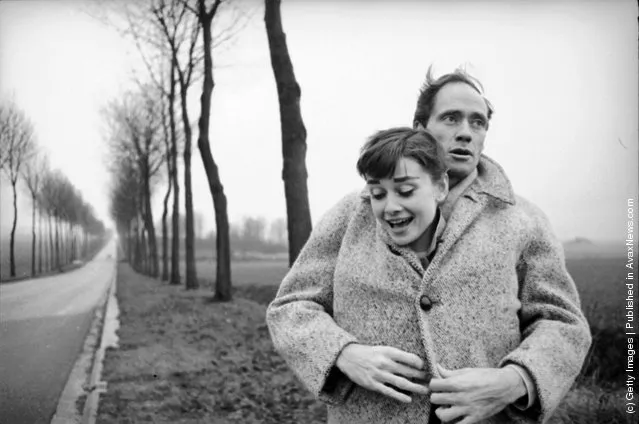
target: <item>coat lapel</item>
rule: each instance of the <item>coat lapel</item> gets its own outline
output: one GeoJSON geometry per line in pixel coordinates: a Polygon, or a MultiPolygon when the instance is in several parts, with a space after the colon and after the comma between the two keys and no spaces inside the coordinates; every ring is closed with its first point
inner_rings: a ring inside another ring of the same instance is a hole
{"type": "Polygon", "coordinates": [[[491,159],[483,155],[477,167],[478,173],[472,184],[465,190],[454,204],[451,214],[448,220],[446,229],[442,237],[442,241],[432,262],[424,275],[424,279],[429,279],[435,273],[443,257],[451,250],[467,229],[480,215],[492,198],[510,204],[515,204],[515,197],[510,183],[501,167],[491,159]]]}
{"type": "Polygon", "coordinates": [[[425,277],[433,272],[438,266],[441,260],[456,243],[470,225],[479,217],[484,206],[485,199],[483,196],[479,196],[471,189],[462,195],[457,201],[454,209],[448,221],[436,254],[427,270],[425,277]]]}

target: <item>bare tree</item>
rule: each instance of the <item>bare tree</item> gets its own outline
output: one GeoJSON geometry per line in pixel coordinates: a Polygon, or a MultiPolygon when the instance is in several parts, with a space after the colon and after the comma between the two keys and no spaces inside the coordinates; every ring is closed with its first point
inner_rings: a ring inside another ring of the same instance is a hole
{"type": "Polygon", "coordinates": [[[231,257],[229,227],[227,208],[227,201],[221,181],[218,168],[211,151],[209,138],[211,99],[214,86],[212,50],[212,32],[211,27],[222,0],[215,0],[208,9],[204,0],[198,0],[198,18],[203,30],[204,64],[204,71],[203,86],[201,98],[201,113],[199,121],[199,129],[198,146],[208,181],[213,200],[216,220],[216,250],[217,262],[215,293],[214,298],[221,301],[227,301],[232,299],[231,286],[231,268],[230,263],[231,257]]]}
{"type": "Polygon", "coordinates": [[[63,236],[60,224],[66,214],[64,212],[67,188],[68,182],[66,178],[58,169],[57,170],[47,173],[41,184],[41,199],[43,206],[47,209],[49,236],[49,248],[51,269],[56,269],[61,270],[65,262],[63,244],[63,236]]]}
{"type": "Polygon", "coordinates": [[[17,183],[23,167],[36,150],[35,143],[33,126],[22,111],[13,102],[0,104],[0,145],[2,146],[3,156],[6,155],[6,160],[3,159],[2,167],[12,186],[13,196],[14,218],[10,238],[10,277],[16,277],[15,260],[15,233],[17,226],[18,215],[17,196],[17,183]]]}
{"type": "Polygon", "coordinates": [[[137,193],[139,189],[139,179],[134,164],[130,161],[116,162],[116,166],[112,169],[113,181],[110,198],[110,208],[111,216],[115,223],[121,239],[127,241],[124,245],[125,254],[129,262],[136,267],[134,263],[134,251],[138,250],[135,246],[139,243],[133,229],[137,216],[139,197],[137,193]]]}
{"type": "Polygon", "coordinates": [[[300,103],[301,90],[295,76],[284,33],[281,20],[280,0],[265,0],[265,22],[270,51],[271,62],[277,87],[279,101],[282,138],[283,168],[282,177],[284,181],[286,203],[287,207],[289,254],[289,265],[292,265],[310,235],[312,227],[308,197],[306,159],[306,130],[301,116],[300,103]]]}
{"type": "MultiPolygon", "coordinates": [[[[164,32],[154,14],[150,13],[145,9],[135,18],[127,8],[128,27],[127,31],[135,41],[139,52],[146,66],[150,79],[160,94],[161,102],[163,106],[161,110],[163,135],[164,135],[168,181],[167,188],[163,203],[162,224],[162,274],[160,278],[164,281],[169,280],[168,257],[168,235],[167,223],[169,199],[173,191],[172,218],[171,267],[170,284],[180,284],[180,232],[179,225],[180,213],[179,209],[180,193],[178,177],[178,140],[175,116],[176,91],[177,79],[176,72],[178,63],[174,58],[165,38],[164,32]],[[153,59],[143,45],[151,45],[158,55],[154,66],[153,59]]],[[[158,3],[152,0],[150,4],[152,9],[158,3]]]]}
{"type": "Polygon", "coordinates": [[[179,88],[182,123],[184,134],[184,148],[183,152],[184,174],[186,229],[185,243],[186,263],[186,289],[195,289],[199,287],[196,270],[193,219],[193,204],[191,170],[191,158],[192,130],[187,103],[188,95],[188,90],[192,83],[197,60],[197,44],[200,28],[195,18],[188,10],[188,5],[186,1],[174,0],[159,0],[154,2],[152,13],[160,27],[169,46],[173,62],[177,75],[177,80],[179,88]]]}
{"type": "MultiPolygon", "coordinates": [[[[150,58],[154,53],[164,58],[168,49],[171,66],[171,82],[176,82],[179,90],[184,146],[183,152],[186,225],[185,247],[186,253],[186,289],[198,288],[195,262],[194,225],[191,171],[192,130],[187,105],[188,89],[199,76],[199,64],[204,60],[203,74],[211,76],[209,93],[205,94],[208,81],[204,81],[205,88],[202,97],[203,110],[199,123],[200,133],[198,144],[207,175],[216,213],[216,224],[218,228],[217,249],[218,260],[216,298],[230,300],[230,252],[226,200],[216,164],[213,160],[208,141],[212,71],[211,50],[231,40],[248,21],[246,15],[238,14],[218,26],[214,36],[212,30],[213,20],[222,1],[215,0],[208,9],[205,3],[197,0],[151,0],[127,8],[128,34],[133,36],[148,68],[154,74],[150,58]],[[199,32],[207,31],[200,44],[199,32]],[[208,56],[210,67],[206,62],[208,56]]],[[[177,182],[177,168],[174,161],[177,155],[172,147],[172,169],[174,186],[172,270],[171,283],[179,283],[176,248],[179,237],[179,210],[176,201],[180,197],[177,182]]],[[[166,91],[171,107],[176,94],[174,84],[166,91]]],[[[175,129],[172,110],[169,114],[173,134],[175,129]]]]}
{"type": "MultiPolygon", "coordinates": [[[[163,199],[162,228],[162,269],[161,280],[165,281],[169,280],[168,252],[168,230],[167,226],[168,208],[168,204],[174,184],[174,171],[172,166],[174,158],[172,154],[172,145],[174,142],[171,138],[171,136],[175,137],[175,128],[170,129],[171,125],[169,121],[168,115],[174,113],[172,106],[173,101],[170,96],[163,92],[162,98],[161,117],[164,145],[164,160],[166,165],[167,179],[167,190],[163,199]]],[[[172,89],[174,92],[175,81],[172,68],[171,70],[171,83],[172,89]]]]}
{"type": "MultiPolygon", "coordinates": [[[[25,163],[23,177],[32,200],[32,238],[31,275],[36,275],[36,211],[40,209],[38,199],[42,181],[42,176],[45,175],[48,169],[48,163],[46,157],[40,154],[35,154],[31,159],[25,163]]],[[[42,273],[42,241],[40,237],[39,268],[42,273]]],[[[41,234],[41,219],[40,221],[40,236],[41,234]]]]}
{"type": "Polygon", "coordinates": [[[47,262],[46,268],[48,272],[54,268],[54,258],[52,221],[54,206],[54,196],[53,192],[54,188],[54,183],[53,181],[55,177],[53,171],[47,171],[42,177],[39,199],[40,205],[40,209],[45,212],[46,217],[45,218],[46,230],[48,237],[48,241],[45,241],[45,246],[47,262]]]}
{"type": "Polygon", "coordinates": [[[184,157],[185,171],[186,235],[186,289],[198,287],[193,248],[194,223],[190,176],[191,131],[185,106],[186,92],[196,66],[200,62],[197,50],[197,35],[202,30],[203,80],[203,88],[201,98],[201,114],[198,123],[199,131],[198,146],[204,166],[213,200],[216,219],[216,245],[217,263],[215,297],[218,300],[231,300],[230,240],[226,198],[219,174],[218,168],[211,151],[209,139],[211,97],[214,86],[212,52],[214,48],[230,40],[247,20],[240,19],[242,15],[237,15],[228,21],[226,25],[220,25],[214,37],[212,27],[222,1],[214,0],[208,8],[205,0],[198,0],[197,7],[193,7],[191,1],[183,0],[174,0],[173,7],[178,3],[178,15],[184,22],[188,22],[187,10],[197,18],[197,23],[181,24],[190,34],[188,52],[185,56],[184,66],[179,65],[179,50],[175,41],[176,26],[167,24],[176,20],[159,13],[166,10],[166,3],[160,2],[154,13],[163,30],[176,62],[176,68],[180,87],[183,122],[185,137],[184,157]]]}
{"type": "MultiPolygon", "coordinates": [[[[116,163],[132,159],[139,178],[139,216],[144,229],[140,228],[146,240],[148,237],[148,248],[144,245],[144,251],[149,253],[147,272],[154,277],[158,277],[159,263],[157,252],[157,244],[151,204],[153,177],[157,175],[165,156],[163,150],[163,141],[160,135],[161,119],[161,101],[152,96],[152,90],[147,87],[138,93],[129,93],[120,102],[114,101],[104,113],[110,121],[111,131],[110,144],[113,157],[116,163]]],[[[142,255],[144,262],[147,262],[146,255],[142,255]]]]}

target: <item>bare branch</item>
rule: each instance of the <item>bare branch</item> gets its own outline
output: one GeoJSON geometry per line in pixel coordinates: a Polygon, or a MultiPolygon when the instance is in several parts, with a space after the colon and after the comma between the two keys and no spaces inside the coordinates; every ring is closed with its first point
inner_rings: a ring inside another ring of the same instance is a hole
{"type": "Polygon", "coordinates": [[[20,174],[21,168],[30,158],[35,153],[36,149],[34,131],[33,125],[15,103],[11,102],[0,104],[0,142],[2,157],[0,161],[2,164],[2,168],[9,179],[12,185],[15,185],[20,174]]]}

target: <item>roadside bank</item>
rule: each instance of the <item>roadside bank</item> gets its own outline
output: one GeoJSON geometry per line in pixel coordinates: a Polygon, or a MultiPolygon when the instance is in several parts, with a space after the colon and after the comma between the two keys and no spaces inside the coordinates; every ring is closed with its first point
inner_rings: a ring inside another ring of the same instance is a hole
{"type": "Polygon", "coordinates": [[[106,350],[102,379],[107,382],[107,391],[101,394],[97,417],[97,423],[137,423],[141,422],[174,423],[325,423],[325,407],[306,392],[273,349],[264,320],[267,300],[276,288],[238,287],[230,303],[211,303],[212,292],[210,288],[192,291],[137,274],[126,263],[118,263],[117,295],[120,312],[119,348],[106,350]]]}

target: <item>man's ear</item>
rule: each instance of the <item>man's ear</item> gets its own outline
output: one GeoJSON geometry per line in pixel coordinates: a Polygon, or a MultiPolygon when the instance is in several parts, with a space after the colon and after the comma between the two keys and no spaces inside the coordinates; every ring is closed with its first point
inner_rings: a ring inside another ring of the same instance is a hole
{"type": "Polygon", "coordinates": [[[443,203],[447,196],[449,191],[449,178],[447,173],[444,173],[441,179],[437,182],[436,187],[437,187],[436,200],[438,204],[443,203]]]}

